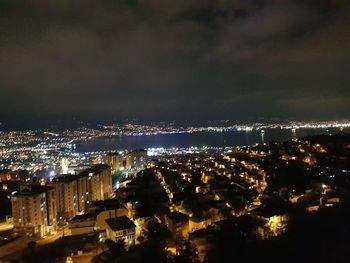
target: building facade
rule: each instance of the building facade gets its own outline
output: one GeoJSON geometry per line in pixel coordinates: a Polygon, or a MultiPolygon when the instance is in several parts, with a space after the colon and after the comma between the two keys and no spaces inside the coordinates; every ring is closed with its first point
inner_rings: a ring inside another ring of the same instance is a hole
{"type": "Polygon", "coordinates": [[[123,169],[123,160],[124,160],[123,156],[118,153],[110,153],[112,154],[107,154],[103,159],[104,163],[105,163],[111,167],[112,174],[113,173],[117,172],[123,169]]]}
{"type": "Polygon", "coordinates": [[[76,201],[77,195],[77,182],[73,176],[68,175],[62,176],[54,179],[51,185],[55,188],[57,197],[57,216],[59,220],[70,218],[76,215],[78,211],[77,200],[76,201]]]}
{"type": "Polygon", "coordinates": [[[56,227],[57,223],[65,220],[69,220],[76,216],[84,213],[86,209],[86,204],[91,201],[97,201],[109,199],[113,197],[111,169],[108,165],[96,165],[88,169],[77,175],[62,175],[54,179],[49,186],[31,185],[13,194],[12,199],[12,213],[14,221],[15,233],[22,235],[26,235],[30,236],[37,235],[41,237],[45,235],[56,227]]]}
{"type": "Polygon", "coordinates": [[[96,201],[109,199],[113,197],[112,179],[112,175],[110,166],[105,164],[98,164],[82,172],[78,176],[87,178],[87,185],[88,201],[96,201]]]}
{"type": "Polygon", "coordinates": [[[58,217],[60,219],[70,219],[79,214],[84,213],[87,202],[94,201],[104,200],[112,198],[113,194],[112,185],[112,176],[110,167],[106,165],[97,165],[87,169],[77,175],[62,175],[56,178],[52,182],[52,186],[56,189],[58,217]]]}
{"type": "Polygon", "coordinates": [[[107,238],[113,240],[113,241],[124,240],[126,247],[131,246],[135,244],[136,237],[135,239],[136,228],[135,224],[126,216],[123,216],[119,217],[106,219],[106,234],[107,238]]]}
{"type": "Polygon", "coordinates": [[[144,169],[147,163],[148,158],[147,151],[145,150],[136,150],[131,152],[130,152],[125,156],[124,161],[124,167],[127,169],[135,169],[137,170],[144,169]]]}
{"type": "Polygon", "coordinates": [[[33,189],[27,188],[13,194],[11,201],[12,205],[12,211],[14,227],[14,233],[23,236],[36,236],[43,237],[55,229],[56,223],[55,212],[56,214],[55,197],[55,192],[53,188],[45,188],[39,189],[33,189]]]}

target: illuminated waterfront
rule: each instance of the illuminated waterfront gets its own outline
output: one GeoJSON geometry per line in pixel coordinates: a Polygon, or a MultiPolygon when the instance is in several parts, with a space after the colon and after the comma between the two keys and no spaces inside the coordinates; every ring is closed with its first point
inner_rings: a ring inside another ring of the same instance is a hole
{"type": "MultiPolygon", "coordinates": [[[[262,130],[242,131],[210,132],[179,133],[173,134],[141,135],[143,136],[124,136],[102,137],[76,142],[76,150],[79,152],[85,152],[108,151],[129,149],[128,150],[143,148],[159,148],[157,147],[170,148],[174,147],[181,148],[187,148],[192,146],[197,147],[207,146],[212,147],[224,147],[252,145],[263,141],[267,143],[270,141],[285,141],[306,136],[321,134],[333,134],[341,132],[339,128],[330,128],[296,129],[295,131],[291,129],[269,128],[271,129],[265,129],[263,139],[262,136],[262,130]]],[[[344,128],[342,131],[349,132],[350,128],[344,128]]]]}

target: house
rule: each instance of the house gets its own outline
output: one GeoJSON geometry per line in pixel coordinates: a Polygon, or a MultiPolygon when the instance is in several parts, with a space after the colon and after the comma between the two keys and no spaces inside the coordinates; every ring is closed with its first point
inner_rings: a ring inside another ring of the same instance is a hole
{"type": "Polygon", "coordinates": [[[286,229],[287,224],[289,219],[288,214],[285,209],[280,208],[282,207],[271,209],[268,207],[259,207],[251,212],[251,214],[255,219],[260,220],[263,224],[263,226],[258,227],[257,231],[261,236],[264,239],[273,236],[277,236],[284,232],[286,229]]]}
{"type": "Polygon", "coordinates": [[[126,208],[119,208],[117,209],[101,211],[97,216],[96,219],[96,227],[100,230],[105,230],[107,227],[106,219],[119,217],[124,216],[125,216],[129,213],[128,212],[126,208]]]}
{"type": "Polygon", "coordinates": [[[211,226],[211,219],[207,217],[192,217],[189,221],[189,232],[193,232],[198,230],[207,228],[210,224],[211,226]]]}
{"type": "Polygon", "coordinates": [[[95,225],[96,221],[94,216],[89,214],[86,214],[82,215],[78,215],[73,218],[69,221],[69,228],[71,232],[71,235],[77,235],[94,233],[95,229],[95,225]]]}
{"type": "Polygon", "coordinates": [[[107,199],[109,200],[104,200],[92,202],[89,203],[88,210],[89,214],[91,214],[95,215],[96,219],[96,230],[99,231],[105,231],[106,229],[106,222],[105,220],[109,218],[113,218],[122,216],[127,215],[128,212],[126,208],[122,207],[118,199],[107,199]]]}
{"type": "Polygon", "coordinates": [[[170,231],[176,239],[186,239],[188,238],[189,228],[189,216],[181,213],[177,211],[169,213],[165,216],[165,223],[170,231]]]}
{"type": "Polygon", "coordinates": [[[106,232],[107,238],[113,240],[113,241],[124,240],[126,245],[127,246],[131,246],[135,244],[135,237],[136,227],[134,223],[126,216],[120,216],[122,217],[110,218],[109,218],[105,220],[107,224],[106,232]]]}

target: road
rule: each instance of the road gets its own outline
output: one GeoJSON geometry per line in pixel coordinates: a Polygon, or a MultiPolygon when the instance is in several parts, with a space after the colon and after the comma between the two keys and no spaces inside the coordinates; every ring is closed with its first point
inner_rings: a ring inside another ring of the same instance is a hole
{"type": "MultiPolygon", "coordinates": [[[[43,238],[38,240],[37,243],[39,245],[43,245],[51,243],[55,241],[63,236],[63,230],[61,229],[55,233],[49,236],[47,236],[43,238]]],[[[68,226],[65,226],[64,229],[64,235],[67,236],[71,234],[69,229],[68,226]]]]}
{"type": "Polygon", "coordinates": [[[8,231],[9,230],[13,229],[13,223],[10,221],[6,222],[8,223],[1,223],[0,226],[0,232],[8,231]]]}
{"type": "MultiPolygon", "coordinates": [[[[28,242],[35,241],[39,246],[51,243],[62,237],[62,230],[59,230],[58,232],[52,235],[40,239],[33,237],[20,237],[2,246],[0,246],[0,263],[3,263],[8,262],[12,259],[17,258],[21,253],[27,246],[28,242]]],[[[67,225],[65,228],[65,235],[70,235],[69,230],[67,225]]]]}
{"type": "Polygon", "coordinates": [[[29,237],[20,237],[0,247],[0,262],[3,263],[8,262],[12,259],[15,258],[20,255],[22,250],[27,247],[28,242],[35,241],[37,241],[37,238],[29,237]]]}
{"type": "Polygon", "coordinates": [[[73,259],[73,263],[91,263],[92,258],[97,254],[95,253],[87,253],[79,256],[75,256],[71,259],[73,259]]]}

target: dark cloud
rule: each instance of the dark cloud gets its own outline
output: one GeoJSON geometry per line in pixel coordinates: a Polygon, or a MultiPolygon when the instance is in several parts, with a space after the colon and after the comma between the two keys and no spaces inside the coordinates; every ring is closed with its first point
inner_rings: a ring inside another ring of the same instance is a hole
{"type": "Polygon", "coordinates": [[[340,0],[246,0],[234,1],[224,0],[212,1],[182,0],[178,1],[166,0],[125,0],[45,1],[35,0],[21,1],[5,0],[0,2],[0,94],[1,98],[0,118],[18,120],[34,116],[41,120],[77,116],[94,120],[136,118],[147,120],[174,119],[211,119],[228,118],[241,120],[260,117],[313,118],[317,119],[348,118],[350,90],[347,86],[350,79],[348,72],[350,57],[349,2],[340,0]]]}

